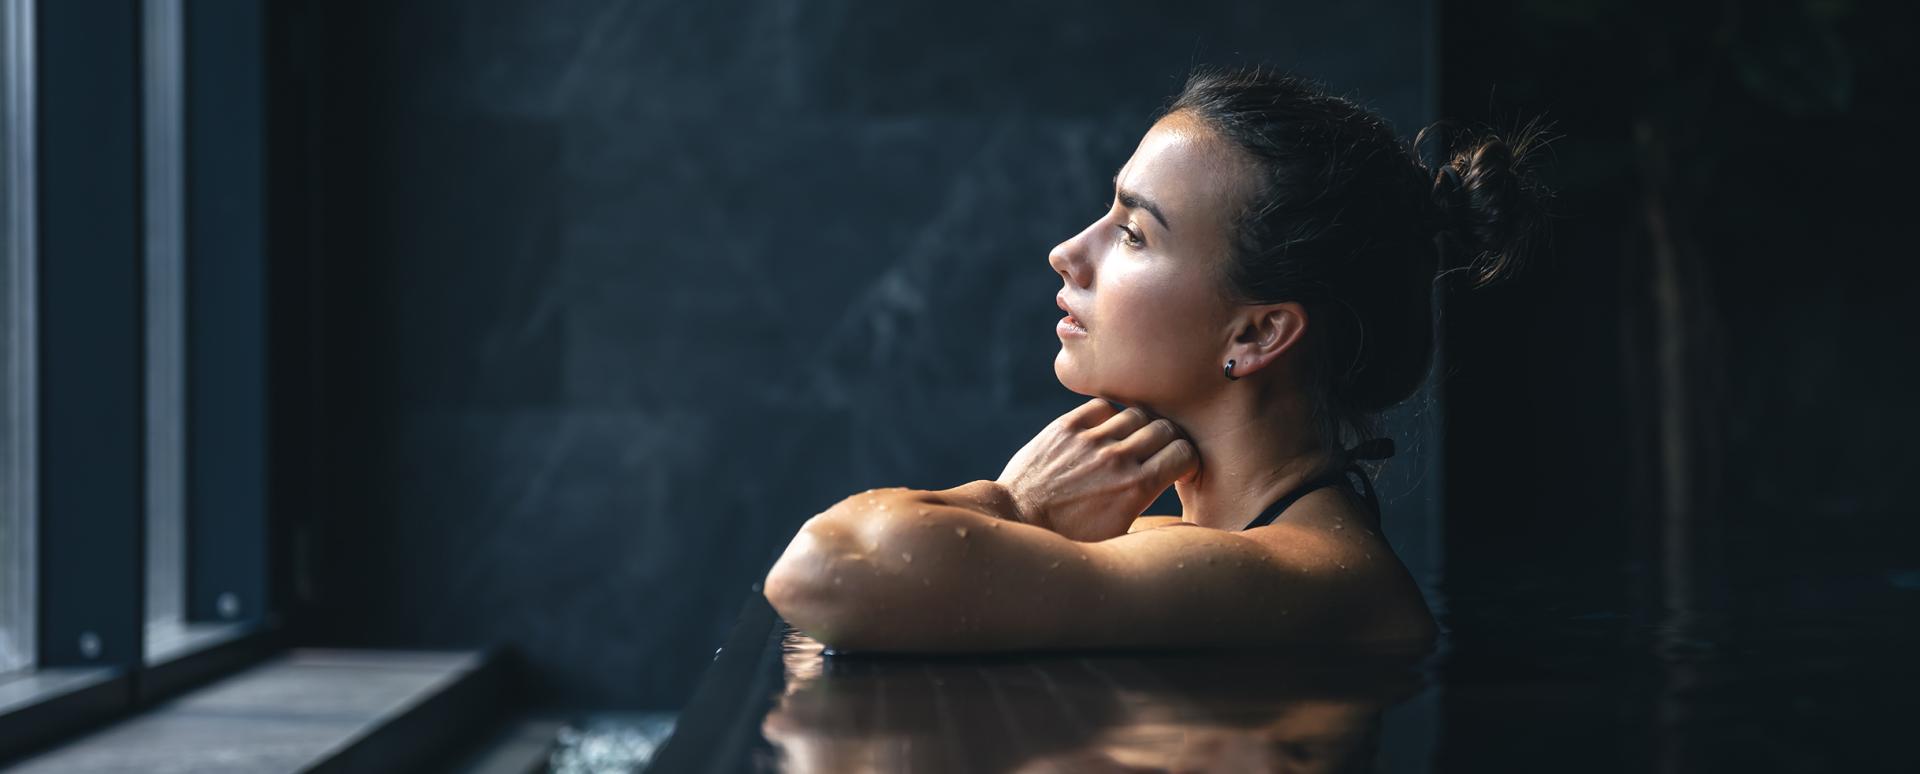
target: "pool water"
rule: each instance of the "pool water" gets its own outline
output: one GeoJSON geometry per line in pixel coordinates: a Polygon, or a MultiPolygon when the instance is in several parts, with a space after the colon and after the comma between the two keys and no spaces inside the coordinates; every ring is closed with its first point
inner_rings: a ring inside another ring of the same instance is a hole
{"type": "Polygon", "coordinates": [[[1907,731],[1919,717],[1920,591],[1910,570],[1781,576],[1776,583],[1687,595],[1623,593],[1647,585],[1640,569],[1577,573],[1544,564],[1452,579],[1429,590],[1446,633],[1431,653],[1392,655],[1354,649],[1163,653],[1043,653],[988,656],[872,657],[832,655],[779,621],[762,602],[752,602],[652,770],[808,772],[1249,771],[1917,771],[1920,763],[1907,731]]]}

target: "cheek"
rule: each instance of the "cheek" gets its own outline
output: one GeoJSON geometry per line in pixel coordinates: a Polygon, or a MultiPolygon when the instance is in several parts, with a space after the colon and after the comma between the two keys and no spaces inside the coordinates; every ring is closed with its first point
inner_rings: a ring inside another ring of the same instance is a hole
{"type": "Polygon", "coordinates": [[[1186,277],[1157,276],[1148,270],[1115,277],[1111,286],[1102,288],[1098,297],[1100,319],[1109,322],[1099,328],[1112,334],[1102,345],[1120,351],[1114,353],[1150,358],[1161,368],[1199,358],[1211,358],[1208,334],[1216,325],[1214,303],[1204,288],[1193,287],[1186,277]]]}

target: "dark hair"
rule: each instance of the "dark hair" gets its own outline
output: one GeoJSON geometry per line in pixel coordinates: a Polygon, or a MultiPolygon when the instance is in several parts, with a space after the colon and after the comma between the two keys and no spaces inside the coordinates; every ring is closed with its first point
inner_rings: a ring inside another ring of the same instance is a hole
{"type": "Polygon", "coordinates": [[[1441,122],[1422,130],[1411,143],[1402,143],[1380,115],[1303,77],[1257,68],[1199,69],[1161,115],[1187,114],[1209,128],[1253,162],[1252,186],[1236,216],[1231,253],[1221,266],[1224,290],[1247,303],[1302,302],[1309,316],[1305,349],[1321,439],[1330,446],[1361,440],[1373,429],[1373,415],[1408,398],[1427,376],[1433,351],[1432,298],[1436,281],[1464,269],[1481,286],[1511,274],[1521,263],[1534,231],[1543,223],[1546,191],[1528,172],[1528,155],[1543,143],[1535,122],[1510,139],[1441,122]],[[1443,257],[1466,255],[1463,266],[1444,266],[1443,257]]]}

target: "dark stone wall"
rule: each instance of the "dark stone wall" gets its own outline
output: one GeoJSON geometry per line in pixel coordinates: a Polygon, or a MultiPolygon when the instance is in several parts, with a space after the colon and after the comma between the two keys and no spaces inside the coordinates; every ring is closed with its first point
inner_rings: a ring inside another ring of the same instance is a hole
{"type": "MultiPolygon", "coordinates": [[[[877,485],[939,488],[993,475],[1034,431],[1080,401],[1052,378],[1055,276],[1044,256],[1107,206],[1111,177],[1193,63],[1260,60],[1312,74],[1377,106],[1409,136],[1430,112],[1430,8],[1421,0],[1182,7],[1160,3],[514,2],[312,3],[279,7],[275,21],[276,501],[290,558],[285,594],[308,639],[349,644],[448,647],[506,643],[527,657],[538,701],[670,708],[683,701],[752,584],[802,520],[849,493],[877,485]]],[[[1419,555],[1438,548],[1419,530],[1438,529],[1422,486],[1438,469],[1415,449],[1386,485],[1419,555]]],[[[1416,434],[1428,411],[1401,416],[1397,430],[1416,434]]]]}

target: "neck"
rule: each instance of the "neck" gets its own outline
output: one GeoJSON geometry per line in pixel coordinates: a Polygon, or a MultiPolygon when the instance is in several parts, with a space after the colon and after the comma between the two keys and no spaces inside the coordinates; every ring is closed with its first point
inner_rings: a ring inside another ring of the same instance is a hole
{"type": "Polygon", "coordinates": [[[1317,435],[1307,400],[1296,393],[1277,399],[1262,399],[1258,385],[1244,382],[1224,390],[1199,405],[1165,415],[1185,430],[1200,456],[1200,473],[1193,481],[1175,483],[1185,521],[1228,531],[1238,531],[1281,495],[1327,469],[1332,460],[1317,435]]]}

